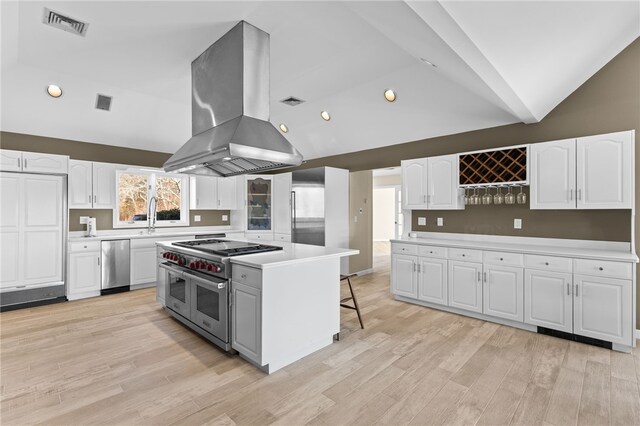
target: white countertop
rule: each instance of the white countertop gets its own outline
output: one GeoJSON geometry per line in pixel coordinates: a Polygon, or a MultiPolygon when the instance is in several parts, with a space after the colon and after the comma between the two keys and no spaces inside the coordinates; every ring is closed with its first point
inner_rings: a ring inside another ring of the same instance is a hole
{"type": "Polygon", "coordinates": [[[111,231],[99,231],[97,236],[93,237],[84,236],[85,231],[80,231],[70,232],[68,240],[71,242],[83,241],[95,241],[121,239],[142,239],[151,238],[156,239],[166,237],[173,238],[173,237],[201,235],[221,233],[244,232],[243,230],[234,230],[227,227],[212,227],[210,228],[204,227],[193,228],[171,229],[157,229],[152,234],[147,233],[147,229],[122,229],[111,231]]]}
{"type": "Polygon", "coordinates": [[[495,242],[430,238],[423,238],[419,237],[415,238],[403,237],[404,238],[389,240],[393,243],[399,243],[425,245],[443,246],[484,250],[512,252],[550,256],[575,257],[591,259],[632,262],[637,263],[639,259],[637,255],[629,251],[611,250],[597,248],[564,247],[560,245],[528,244],[512,242],[495,242]]]}
{"type": "Polygon", "coordinates": [[[234,257],[231,258],[231,264],[236,264],[263,269],[273,267],[294,263],[322,258],[336,257],[337,258],[359,254],[359,250],[340,248],[334,248],[301,244],[270,241],[261,242],[259,242],[264,244],[282,246],[283,250],[234,257]]]}

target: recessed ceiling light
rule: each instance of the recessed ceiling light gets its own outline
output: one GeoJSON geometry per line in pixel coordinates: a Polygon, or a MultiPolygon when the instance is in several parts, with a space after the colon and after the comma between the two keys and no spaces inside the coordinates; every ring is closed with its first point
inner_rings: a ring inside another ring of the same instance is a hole
{"type": "Polygon", "coordinates": [[[280,130],[284,133],[287,133],[288,131],[288,127],[283,123],[282,122],[279,126],[280,130]]]}
{"type": "Polygon", "coordinates": [[[322,111],[321,113],[321,117],[326,121],[329,121],[331,118],[330,114],[326,111],[322,111]]]}
{"type": "Polygon", "coordinates": [[[435,68],[438,67],[435,64],[423,58],[420,58],[420,60],[426,64],[427,64],[435,68]]]}
{"type": "Polygon", "coordinates": [[[62,90],[59,86],[51,84],[52,85],[48,85],[46,90],[47,92],[51,97],[58,98],[63,95],[62,94],[62,90]]]}
{"type": "Polygon", "coordinates": [[[391,89],[387,89],[386,91],[385,89],[384,95],[385,99],[390,102],[394,102],[396,100],[396,96],[395,92],[391,89]]]}

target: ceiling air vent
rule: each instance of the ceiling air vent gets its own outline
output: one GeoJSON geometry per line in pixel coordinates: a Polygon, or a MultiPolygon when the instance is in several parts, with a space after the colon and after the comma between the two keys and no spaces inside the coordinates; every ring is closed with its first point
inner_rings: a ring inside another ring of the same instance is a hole
{"type": "Polygon", "coordinates": [[[44,8],[43,23],[62,30],[85,37],[89,24],[59,13],[48,8],[44,8]]]}
{"type": "Polygon", "coordinates": [[[291,96],[287,98],[280,101],[283,103],[290,106],[296,106],[306,101],[296,98],[292,96],[291,96]]]}
{"type": "Polygon", "coordinates": [[[102,110],[109,111],[111,105],[112,97],[104,95],[99,94],[97,95],[96,104],[96,109],[102,110]]]}

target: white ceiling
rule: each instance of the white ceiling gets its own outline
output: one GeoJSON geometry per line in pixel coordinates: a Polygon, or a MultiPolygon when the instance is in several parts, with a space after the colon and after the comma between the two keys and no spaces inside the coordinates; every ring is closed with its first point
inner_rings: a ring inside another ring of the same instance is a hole
{"type": "Polygon", "coordinates": [[[190,62],[242,18],[271,34],[271,121],[289,126],[288,139],[309,159],[518,122],[537,122],[640,34],[640,2],[584,1],[449,1],[265,2],[160,1],[120,2],[98,1],[1,2],[2,44],[0,126],[1,130],[168,152],[176,151],[190,136],[190,62]],[[41,24],[44,6],[90,23],[84,38],[41,24]],[[111,112],[94,109],[96,93],[114,96],[111,112]],[[62,86],[65,95],[56,100],[45,95],[44,87],[52,81],[62,86]],[[381,93],[390,86],[399,94],[396,103],[386,103],[381,93]],[[292,108],[277,101],[292,95],[307,101],[292,108]],[[329,110],[333,118],[327,123],[319,117],[320,110],[329,110]],[[421,57],[438,65],[434,68],[420,61],[421,57]]]}

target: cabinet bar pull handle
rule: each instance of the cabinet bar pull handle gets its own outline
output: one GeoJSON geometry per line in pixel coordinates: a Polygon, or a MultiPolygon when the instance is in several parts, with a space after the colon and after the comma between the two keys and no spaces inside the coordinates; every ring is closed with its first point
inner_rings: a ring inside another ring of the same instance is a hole
{"type": "Polygon", "coordinates": [[[577,191],[577,200],[581,200],[582,191],[583,190],[579,189],[577,191]]]}
{"type": "Polygon", "coordinates": [[[477,273],[477,279],[480,283],[481,279],[481,274],[479,270],[477,273]]]}
{"type": "Polygon", "coordinates": [[[599,269],[598,267],[599,271],[603,271],[603,267],[599,267],[599,269]]]}
{"type": "Polygon", "coordinates": [[[416,263],[413,263],[413,269],[415,273],[417,270],[416,263]]]}
{"type": "Polygon", "coordinates": [[[573,189],[571,189],[569,190],[570,194],[569,200],[573,200],[573,189]]]}
{"type": "Polygon", "coordinates": [[[91,195],[89,195],[89,203],[91,203],[91,195]]]}
{"type": "Polygon", "coordinates": [[[27,166],[27,160],[25,157],[24,162],[24,167],[26,170],[27,166]]]}
{"type": "Polygon", "coordinates": [[[94,203],[97,203],[97,197],[98,196],[94,195],[94,203]]]}
{"type": "Polygon", "coordinates": [[[485,283],[487,282],[487,274],[485,271],[483,274],[483,278],[485,283]]]}
{"type": "Polygon", "coordinates": [[[570,292],[570,285],[571,284],[567,283],[567,295],[568,295],[572,294],[570,292]]]}
{"type": "Polygon", "coordinates": [[[97,259],[98,265],[100,265],[100,257],[99,255],[97,259]]]}
{"type": "Polygon", "coordinates": [[[419,262],[417,265],[417,272],[419,273],[421,272],[421,268],[419,262]]]}
{"type": "Polygon", "coordinates": [[[575,284],[575,296],[578,297],[579,289],[578,284],[575,284]]]}
{"type": "Polygon", "coordinates": [[[426,203],[427,201],[427,195],[423,195],[423,202],[426,203]]]}
{"type": "Polygon", "coordinates": [[[21,159],[19,158],[17,158],[18,168],[21,168],[21,159]]]}

